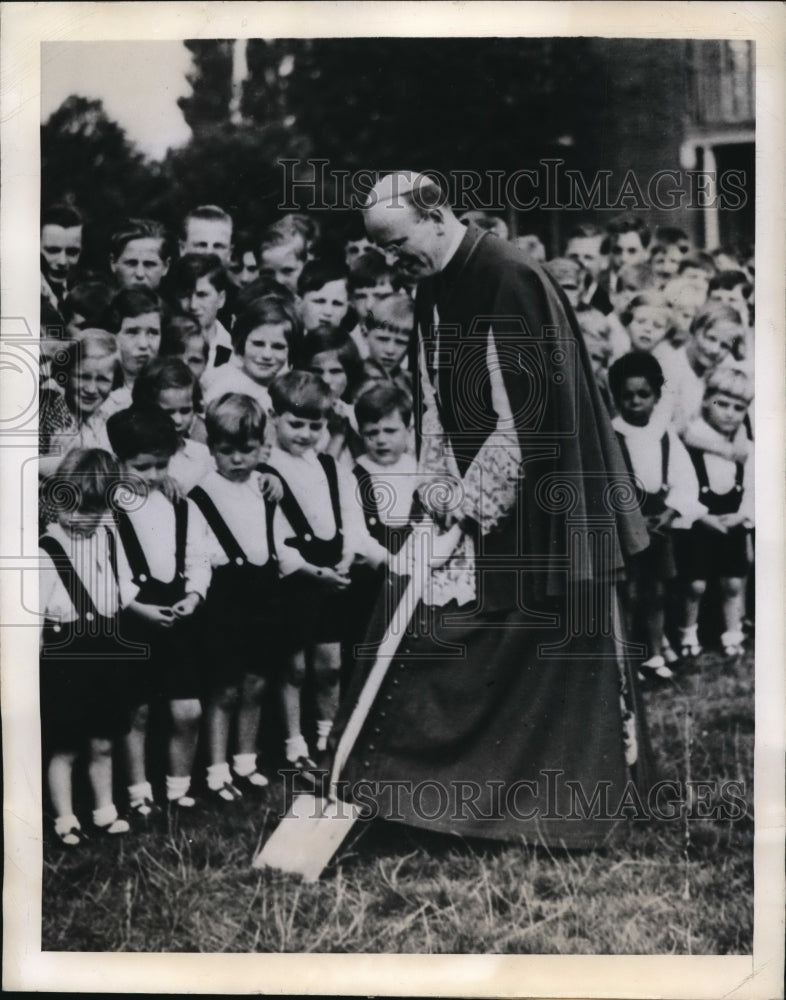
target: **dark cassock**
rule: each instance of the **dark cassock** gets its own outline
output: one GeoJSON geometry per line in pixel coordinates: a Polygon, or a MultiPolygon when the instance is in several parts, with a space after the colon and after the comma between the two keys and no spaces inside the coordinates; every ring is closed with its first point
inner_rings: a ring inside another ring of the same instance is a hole
{"type": "MultiPolygon", "coordinates": [[[[440,273],[420,281],[416,301],[417,334],[410,357],[421,491],[427,509],[439,504],[463,525],[462,540],[446,564],[428,574],[426,589],[342,775],[341,796],[368,806],[378,817],[454,834],[582,848],[601,844],[616,824],[646,809],[651,754],[630,659],[640,652],[625,641],[617,608],[617,586],[626,556],[645,548],[648,538],[612,428],[596,388],[575,318],[561,290],[541,269],[526,262],[515,247],[470,225],[440,273]]],[[[336,735],[356,701],[402,579],[391,574],[363,645],[355,650],[358,666],[343,700],[336,735]]]]}

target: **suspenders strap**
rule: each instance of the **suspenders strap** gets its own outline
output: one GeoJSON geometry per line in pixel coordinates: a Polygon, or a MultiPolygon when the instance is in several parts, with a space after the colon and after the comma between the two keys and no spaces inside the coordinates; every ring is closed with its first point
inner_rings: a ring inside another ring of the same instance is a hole
{"type": "Polygon", "coordinates": [[[359,496],[367,524],[372,517],[379,521],[379,511],[375,500],[373,486],[373,481],[371,476],[367,469],[358,463],[353,470],[356,480],[357,478],[359,489],[359,496]]]}
{"type": "Polygon", "coordinates": [[[266,522],[266,529],[269,559],[278,562],[275,543],[273,525],[273,521],[276,509],[276,504],[274,501],[264,498],[266,522]]]}
{"type": "Polygon", "coordinates": [[[202,487],[197,486],[191,492],[189,496],[198,506],[223,549],[229,560],[237,563],[239,559],[244,563],[248,562],[246,555],[227,525],[211,498],[202,487]]]}
{"type": "Polygon", "coordinates": [[[39,545],[49,555],[62,582],[75,608],[78,617],[81,618],[87,615],[98,616],[96,607],[74,566],[61,545],[56,539],[49,535],[43,535],[39,540],[39,545]]]}
{"type": "Polygon", "coordinates": [[[116,515],[116,521],[120,538],[124,548],[133,577],[133,581],[136,585],[151,578],[150,569],[137,535],[126,512],[120,511],[116,515]]]}
{"type": "Polygon", "coordinates": [[[339,492],[338,479],[336,465],[335,461],[332,457],[325,454],[318,454],[318,459],[323,468],[327,478],[330,498],[338,535],[342,533],[342,521],[339,492]]]}
{"type": "Polygon", "coordinates": [[[735,486],[739,492],[742,488],[743,481],[744,475],[744,467],[743,463],[736,463],[735,468],[735,486]]]}
{"type": "Polygon", "coordinates": [[[703,453],[700,449],[694,448],[688,448],[689,454],[693,462],[700,488],[700,490],[705,491],[709,490],[709,482],[703,453]]]}
{"type": "Polygon", "coordinates": [[[662,479],[661,488],[666,490],[668,483],[669,460],[670,452],[670,441],[668,432],[664,432],[661,441],[661,457],[662,461],[661,466],[661,477],[662,479]]]}
{"type": "Polygon", "coordinates": [[[186,547],[188,524],[188,506],[186,500],[181,498],[174,504],[175,516],[175,551],[176,575],[182,578],[185,576],[185,565],[186,547]]]}

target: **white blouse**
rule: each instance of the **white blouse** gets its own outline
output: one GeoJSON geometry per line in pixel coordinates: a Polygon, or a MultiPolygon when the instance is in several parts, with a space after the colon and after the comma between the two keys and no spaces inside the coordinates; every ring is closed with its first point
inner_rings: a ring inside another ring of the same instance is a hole
{"type": "MultiPolygon", "coordinates": [[[[72,535],[55,522],[49,525],[46,532],[61,544],[100,615],[110,618],[117,614],[119,603],[118,588],[111,565],[107,527],[114,537],[116,552],[119,545],[112,520],[108,518],[91,536],[72,535]]],[[[58,573],[50,556],[43,549],[39,549],[39,556],[41,560],[39,578],[39,605],[41,613],[48,620],[67,622],[76,620],[76,611],[70,596],[58,573]]]]}

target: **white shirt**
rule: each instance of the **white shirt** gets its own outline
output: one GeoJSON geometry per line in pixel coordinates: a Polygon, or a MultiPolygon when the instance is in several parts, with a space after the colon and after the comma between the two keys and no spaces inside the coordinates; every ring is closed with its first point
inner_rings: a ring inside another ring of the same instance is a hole
{"type": "Polygon", "coordinates": [[[696,374],[689,362],[685,346],[677,349],[662,350],[658,357],[665,379],[661,399],[658,403],[655,411],[664,427],[671,421],[677,433],[682,434],[690,421],[694,419],[700,414],[705,385],[704,377],[696,374]]]}
{"type": "MultiPolygon", "coordinates": [[[[258,477],[253,473],[245,483],[234,482],[222,476],[216,471],[211,471],[198,484],[209,496],[250,563],[257,566],[266,565],[270,556],[267,540],[266,505],[258,484],[258,477]]],[[[286,544],[286,540],[294,538],[294,533],[282,511],[276,506],[273,522],[273,535],[281,575],[289,575],[305,565],[305,561],[296,549],[286,544]]],[[[223,548],[199,510],[198,516],[204,523],[208,538],[207,551],[211,566],[220,566],[228,564],[229,560],[223,548]]]]}
{"type": "Polygon", "coordinates": [[[395,464],[383,466],[375,462],[367,455],[360,456],[356,462],[370,474],[380,521],[387,525],[405,525],[409,522],[413,496],[420,481],[417,472],[417,461],[413,454],[403,453],[395,464]]]}
{"type": "MultiPolygon", "coordinates": [[[[111,566],[106,530],[104,523],[90,536],[72,535],[55,522],[48,526],[46,532],[60,543],[96,607],[97,612],[104,617],[112,617],[117,614],[119,602],[118,588],[111,566]]],[[[43,549],[38,549],[41,561],[39,579],[39,605],[41,613],[49,620],[68,622],[76,620],[76,612],[70,596],[59,576],[50,557],[43,549]]],[[[115,538],[115,549],[119,549],[112,519],[107,518],[106,526],[115,538]]]]}
{"type": "MultiPolygon", "coordinates": [[[[722,495],[728,493],[734,488],[736,480],[736,462],[704,450],[703,454],[709,487],[711,491],[722,495]]],[[[744,464],[744,470],[742,484],[743,490],[739,512],[749,521],[753,524],[755,511],[754,502],[754,456],[752,450],[744,464]]],[[[695,422],[701,426],[702,436],[719,433],[701,418],[695,422]]]]}
{"type": "Polygon", "coordinates": [[[105,422],[109,417],[115,413],[129,408],[132,404],[132,393],[130,387],[123,385],[112,391],[102,405],[98,411],[105,422]]]}
{"type": "Polygon", "coordinates": [[[215,468],[213,459],[207,446],[190,438],[186,438],[182,446],[171,459],[168,470],[170,476],[177,482],[184,494],[188,493],[202,478],[215,468]]]}
{"type": "MultiPolygon", "coordinates": [[[[665,498],[666,505],[677,512],[679,516],[672,524],[677,528],[689,528],[696,519],[706,514],[706,507],[699,502],[699,486],[694,467],[687,450],[673,430],[668,429],[669,448],[668,469],[668,491],[665,498]]],[[[661,439],[664,432],[661,426],[652,422],[643,427],[633,426],[618,416],[612,420],[613,428],[624,436],[634,474],[645,491],[656,494],[663,486],[662,475],[661,439]]]]}
{"type": "MultiPolygon", "coordinates": [[[[316,538],[328,540],[333,538],[337,528],[331,503],[327,476],[314,451],[308,451],[302,456],[294,456],[275,446],[271,451],[268,464],[278,472],[288,485],[311,527],[316,538]]],[[[342,520],[344,556],[361,555],[375,565],[387,559],[387,551],[368,532],[357,493],[357,483],[353,475],[337,463],[339,503],[342,520]]]]}
{"type": "Polygon", "coordinates": [[[208,352],[206,368],[201,378],[202,388],[206,390],[216,376],[227,364],[231,365],[235,360],[231,336],[221,322],[216,320],[213,330],[208,338],[208,352]],[[220,347],[228,348],[232,353],[227,363],[216,368],[215,365],[217,350],[220,347]]]}
{"type": "MultiPolygon", "coordinates": [[[[128,505],[128,516],[146,559],[152,578],[166,582],[173,580],[176,571],[175,550],[175,508],[160,491],[153,489],[139,506],[139,498],[134,497],[128,505]]],[[[185,592],[195,592],[205,598],[209,584],[211,572],[207,552],[206,526],[200,513],[191,501],[186,501],[188,505],[188,521],[186,537],[185,566],[185,592]]],[[[120,586],[121,603],[124,607],[138,596],[139,588],[133,583],[133,575],[122,544],[118,552],[118,571],[120,586]]]]}
{"type": "Polygon", "coordinates": [[[231,363],[227,363],[216,369],[205,391],[205,404],[227,393],[237,393],[249,396],[259,404],[268,420],[272,405],[269,393],[267,388],[254,380],[241,368],[231,363]]]}

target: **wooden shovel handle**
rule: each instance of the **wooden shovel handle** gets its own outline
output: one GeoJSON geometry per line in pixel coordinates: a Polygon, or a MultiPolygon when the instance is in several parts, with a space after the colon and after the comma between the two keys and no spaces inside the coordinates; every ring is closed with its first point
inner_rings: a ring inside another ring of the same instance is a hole
{"type": "Polygon", "coordinates": [[[335,754],[331,772],[329,798],[335,801],[337,780],[358,737],[406,630],[422,597],[424,565],[420,559],[416,559],[412,574],[405,590],[394,611],[377,651],[375,661],[341,736],[335,754]]]}

